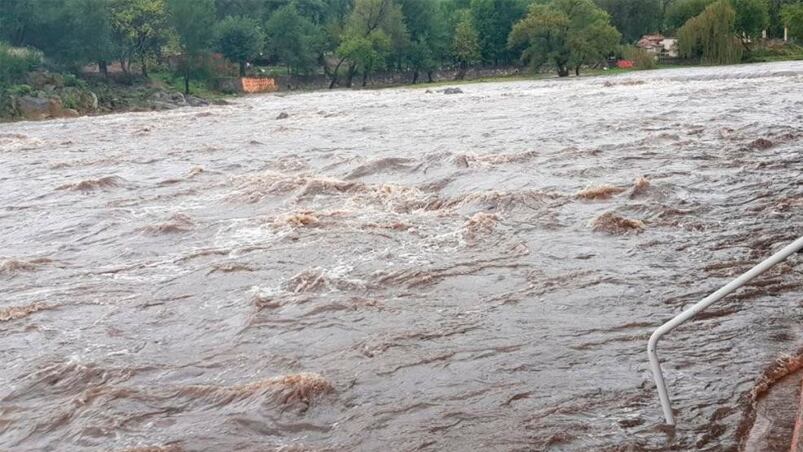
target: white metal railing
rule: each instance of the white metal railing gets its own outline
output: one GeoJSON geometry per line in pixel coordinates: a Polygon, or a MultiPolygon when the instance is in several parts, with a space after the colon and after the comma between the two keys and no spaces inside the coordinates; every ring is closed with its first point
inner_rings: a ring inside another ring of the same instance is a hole
{"type": "Polygon", "coordinates": [[[647,349],[651,368],[653,373],[664,415],[667,424],[674,425],[674,420],[670,402],[662,372],[656,351],[658,341],[663,336],[711,305],[763,273],[775,265],[781,262],[796,252],[803,250],[803,236],[792,243],[707,297],[687,309],[655,330],[649,340],[647,349]]]}

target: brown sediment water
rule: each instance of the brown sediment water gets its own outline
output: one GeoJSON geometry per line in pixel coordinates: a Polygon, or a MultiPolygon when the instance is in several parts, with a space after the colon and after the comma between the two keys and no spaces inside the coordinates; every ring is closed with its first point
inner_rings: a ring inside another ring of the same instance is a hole
{"type": "Polygon", "coordinates": [[[54,450],[732,450],[738,446],[754,392],[778,357],[802,347],[803,263],[798,254],[665,338],[659,347],[678,422],[676,430],[665,429],[645,353],[647,337],[659,325],[803,233],[803,62],[661,70],[614,77],[465,85],[462,94],[435,97],[415,88],[246,97],[226,106],[0,125],[0,450],[54,450]],[[277,127],[273,121],[282,111],[290,114],[277,127]]]}

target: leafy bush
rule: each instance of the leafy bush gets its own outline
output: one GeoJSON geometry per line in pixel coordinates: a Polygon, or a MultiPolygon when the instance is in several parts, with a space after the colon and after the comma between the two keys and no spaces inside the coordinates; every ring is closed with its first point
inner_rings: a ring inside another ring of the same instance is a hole
{"type": "Polygon", "coordinates": [[[657,66],[656,60],[653,54],[644,49],[638,47],[631,46],[624,48],[623,55],[625,59],[633,61],[635,68],[640,70],[655,69],[657,66]]]}
{"type": "Polygon", "coordinates": [[[4,43],[0,42],[0,86],[5,85],[10,85],[22,81],[27,73],[42,64],[42,53],[32,49],[11,47],[4,43]]]}
{"type": "Polygon", "coordinates": [[[65,90],[60,96],[62,101],[62,105],[66,108],[72,109],[79,110],[81,101],[78,93],[73,91],[69,91],[65,90]]]}
{"type": "Polygon", "coordinates": [[[790,43],[767,42],[760,46],[753,49],[745,58],[745,62],[768,62],[775,61],[798,60],[803,60],[803,47],[790,43]]]}
{"type": "Polygon", "coordinates": [[[30,85],[24,84],[19,84],[17,85],[12,85],[5,89],[5,92],[9,95],[17,95],[15,96],[24,95],[29,95],[33,93],[33,89],[30,85]]]}
{"type": "Polygon", "coordinates": [[[73,74],[65,74],[63,78],[64,78],[64,87],[74,87],[78,88],[85,89],[87,86],[86,82],[73,74]]]}

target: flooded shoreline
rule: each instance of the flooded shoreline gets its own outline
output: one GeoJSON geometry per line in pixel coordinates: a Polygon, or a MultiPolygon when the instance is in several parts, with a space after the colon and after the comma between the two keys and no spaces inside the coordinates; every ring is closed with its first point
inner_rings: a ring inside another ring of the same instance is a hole
{"type": "Polygon", "coordinates": [[[665,430],[644,351],[652,329],[800,235],[803,212],[803,62],[660,70],[614,77],[461,85],[462,94],[449,95],[406,89],[248,97],[227,106],[0,125],[0,287],[0,360],[0,450],[121,450],[150,446],[188,450],[462,450],[734,450],[748,397],[762,373],[780,356],[803,347],[803,260],[795,256],[661,342],[661,353],[679,424],[675,432],[665,430]]]}

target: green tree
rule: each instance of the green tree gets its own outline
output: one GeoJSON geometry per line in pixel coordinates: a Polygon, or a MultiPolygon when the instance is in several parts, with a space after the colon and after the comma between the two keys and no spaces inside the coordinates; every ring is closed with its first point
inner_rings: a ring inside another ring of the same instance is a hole
{"type": "Polygon", "coordinates": [[[775,38],[783,38],[785,24],[781,13],[784,7],[788,5],[795,5],[801,3],[801,0],[769,0],[770,6],[770,24],[768,28],[768,36],[775,38]]]}
{"type": "Polygon", "coordinates": [[[278,2],[271,0],[215,0],[217,18],[221,20],[227,17],[243,17],[262,18],[278,6],[278,2]]]}
{"type": "Polygon", "coordinates": [[[203,58],[209,49],[211,38],[210,31],[215,23],[215,9],[214,0],[168,0],[167,6],[169,22],[175,31],[177,36],[180,48],[183,53],[179,69],[182,74],[184,81],[185,94],[190,94],[190,79],[199,59],[203,58]]]}
{"type": "Polygon", "coordinates": [[[455,29],[452,46],[453,54],[459,66],[457,79],[464,79],[468,66],[475,63],[481,59],[479,39],[478,35],[474,26],[471,14],[465,9],[455,29]]]}
{"type": "Polygon", "coordinates": [[[427,73],[429,82],[433,82],[432,74],[439,66],[437,58],[432,49],[432,44],[425,35],[412,42],[408,54],[408,60],[413,70],[413,78],[412,82],[414,85],[418,81],[420,72],[423,71],[427,73]]]}
{"type": "Polygon", "coordinates": [[[29,44],[28,37],[36,35],[32,32],[36,30],[39,17],[38,11],[35,4],[29,0],[0,0],[0,40],[5,41],[14,46],[23,46],[29,44]]]}
{"type": "Polygon", "coordinates": [[[378,31],[366,37],[360,36],[352,36],[348,38],[338,47],[337,54],[343,58],[351,61],[356,70],[360,71],[363,75],[362,86],[366,86],[368,76],[377,68],[381,66],[385,63],[385,59],[390,50],[391,44],[389,37],[383,31],[378,31]]]}
{"type": "Polygon", "coordinates": [[[407,54],[407,62],[413,71],[413,84],[418,81],[419,73],[423,71],[428,75],[428,80],[432,82],[432,73],[440,64],[447,54],[449,37],[446,20],[443,13],[437,2],[430,0],[404,0],[400,2],[406,25],[410,35],[411,44],[407,54]]]}
{"type": "Polygon", "coordinates": [[[263,48],[265,37],[257,21],[253,19],[241,17],[227,17],[216,25],[215,30],[215,38],[216,48],[228,59],[239,64],[239,73],[241,77],[246,75],[246,63],[259,55],[263,48]]]}
{"type": "Polygon", "coordinates": [[[617,48],[620,43],[622,36],[617,29],[610,25],[607,18],[599,15],[604,13],[596,12],[584,17],[578,25],[576,32],[570,34],[569,40],[570,54],[570,65],[574,67],[575,75],[580,76],[580,68],[584,65],[602,62],[617,48]]]}
{"type": "Polygon", "coordinates": [[[39,51],[27,48],[13,48],[0,41],[0,92],[7,85],[20,83],[28,72],[33,70],[39,66],[42,62],[42,55],[39,51]]]}
{"type": "Polygon", "coordinates": [[[39,2],[12,0],[0,0],[0,39],[4,39],[16,46],[32,46],[48,54],[50,60],[72,70],[76,70],[89,62],[100,62],[113,58],[117,52],[112,37],[110,23],[110,12],[107,0],[63,0],[53,1],[45,7],[39,2]]]}
{"type": "Polygon", "coordinates": [[[515,57],[507,45],[508,37],[515,22],[521,19],[526,10],[522,3],[516,0],[472,0],[470,6],[475,28],[479,38],[481,55],[484,62],[495,65],[502,63],[507,63],[515,57]]]}
{"type": "Polygon", "coordinates": [[[679,47],[681,55],[692,58],[699,58],[705,64],[732,64],[741,61],[741,48],[738,44],[735,34],[736,13],[728,0],[720,0],[711,4],[699,15],[691,19],[678,31],[679,47]]]}
{"type": "MultiPolygon", "coordinates": [[[[400,55],[409,44],[409,37],[401,9],[393,0],[356,0],[353,8],[340,35],[341,39],[335,54],[339,58],[334,70],[330,75],[331,79],[330,88],[336,86],[339,73],[339,69],[344,62],[348,62],[347,86],[351,87],[353,77],[360,68],[364,71],[372,71],[383,65],[392,53],[400,55]],[[374,46],[372,52],[364,52],[367,45],[374,46]],[[363,64],[369,60],[372,64],[363,64]],[[355,49],[361,50],[356,53],[355,49]],[[381,36],[372,36],[377,34],[381,36]]],[[[366,82],[368,74],[363,71],[363,78],[366,82]]]]}
{"type": "Polygon", "coordinates": [[[677,30],[683,26],[688,20],[702,13],[709,4],[716,0],[678,0],[669,6],[665,14],[664,19],[666,28],[670,30],[677,30]]]}
{"type": "Polygon", "coordinates": [[[316,66],[318,58],[321,52],[322,40],[319,32],[312,22],[298,12],[295,5],[291,3],[279,9],[274,13],[266,24],[267,48],[268,52],[287,65],[289,72],[309,72],[316,66]]]}
{"type": "Polygon", "coordinates": [[[121,64],[124,71],[129,72],[128,64],[131,59],[140,59],[142,76],[147,76],[147,60],[160,54],[161,47],[167,42],[167,18],[165,0],[110,0],[112,25],[121,44],[122,50],[121,64]]]}
{"type": "Polygon", "coordinates": [[[548,63],[553,64],[557,70],[558,75],[562,77],[568,76],[570,66],[574,66],[576,73],[579,73],[579,66],[595,59],[599,59],[614,51],[621,36],[610,24],[608,14],[597,6],[590,0],[554,0],[548,4],[534,4],[525,18],[520,21],[514,26],[509,38],[510,47],[523,44],[527,46],[522,55],[522,60],[527,60],[536,68],[548,63]]]}
{"type": "Polygon", "coordinates": [[[611,17],[611,23],[623,34],[623,39],[627,42],[636,42],[644,35],[662,30],[663,13],[662,8],[662,4],[660,0],[595,0],[596,4],[607,12],[611,17]]]}
{"type": "Polygon", "coordinates": [[[781,16],[782,22],[788,29],[789,37],[798,40],[803,40],[803,3],[799,3],[797,4],[792,4],[784,5],[781,11],[781,16]]]}
{"type": "Polygon", "coordinates": [[[324,25],[333,22],[341,21],[347,18],[353,6],[354,0],[294,0],[300,13],[312,21],[317,25],[324,25]],[[321,1],[324,5],[323,9],[318,9],[317,14],[313,8],[305,5],[306,2],[316,2],[321,1]]]}
{"type": "Polygon", "coordinates": [[[770,21],[769,11],[770,6],[767,0],[731,0],[736,14],[735,21],[735,30],[743,45],[746,50],[750,52],[750,43],[760,38],[769,25],[770,21]]]}
{"type": "Polygon", "coordinates": [[[106,0],[63,0],[53,3],[47,8],[40,8],[32,12],[35,14],[25,19],[35,32],[26,33],[25,44],[33,46],[43,51],[50,59],[69,69],[77,71],[84,65],[91,62],[98,62],[102,71],[105,67],[104,62],[113,58],[117,50],[112,39],[112,32],[110,24],[110,12],[106,0]]]}

